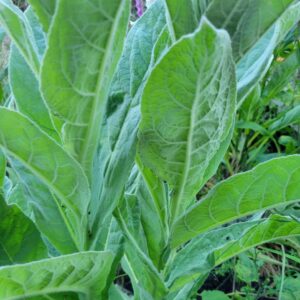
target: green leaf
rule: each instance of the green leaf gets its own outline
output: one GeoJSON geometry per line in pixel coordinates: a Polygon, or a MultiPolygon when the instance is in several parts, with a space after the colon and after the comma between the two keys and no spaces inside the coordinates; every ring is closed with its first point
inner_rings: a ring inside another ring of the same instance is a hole
{"type": "Polygon", "coordinates": [[[184,285],[209,272],[215,265],[214,251],[217,249],[222,247],[231,241],[238,241],[247,231],[250,228],[257,225],[258,221],[251,221],[249,222],[235,224],[228,227],[218,229],[206,232],[193,239],[177,253],[173,260],[169,260],[166,272],[167,284],[171,290],[180,290],[184,285]]]}
{"type": "Polygon", "coordinates": [[[261,135],[265,135],[267,136],[271,134],[269,131],[259,124],[255,122],[247,121],[238,121],[236,124],[236,128],[241,129],[250,129],[261,134],[261,135]]]}
{"type": "Polygon", "coordinates": [[[217,27],[226,29],[232,38],[233,52],[236,61],[239,61],[277,20],[282,14],[294,1],[292,0],[229,0],[225,1],[219,0],[213,0],[206,11],[206,15],[213,23],[217,27]]]}
{"type": "Polygon", "coordinates": [[[82,252],[80,253],[52,258],[26,264],[0,268],[0,298],[4,300],[15,300],[30,297],[43,297],[49,294],[56,294],[70,292],[75,292],[86,296],[86,299],[98,299],[105,284],[107,276],[109,272],[113,257],[110,252],[82,252]]]}
{"type": "Polygon", "coordinates": [[[54,13],[55,12],[56,0],[28,0],[33,10],[37,16],[39,20],[42,25],[45,32],[48,32],[54,13]]]}
{"type": "Polygon", "coordinates": [[[170,35],[167,27],[165,26],[158,38],[157,41],[153,50],[152,59],[152,64],[154,65],[164,56],[171,45],[172,44],[170,35]]]}
{"type": "MultiPolygon", "coordinates": [[[[120,262],[124,254],[124,238],[123,233],[120,228],[115,218],[112,218],[110,224],[104,251],[109,251],[113,253],[114,255],[114,259],[110,269],[110,273],[108,277],[106,282],[106,286],[103,291],[102,294],[103,299],[108,299],[110,294],[111,294],[111,289],[120,265],[120,262]]],[[[122,295],[121,291],[119,291],[119,295],[121,296],[122,295]]]]}
{"type": "Polygon", "coordinates": [[[162,2],[157,0],[135,24],[129,32],[125,43],[124,50],[114,77],[106,111],[105,120],[102,130],[102,134],[94,170],[93,177],[91,211],[91,226],[93,235],[92,244],[92,249],[101,249],[101,232],[104,224],[111,215],[119,200],[123,197],[124,187],[127,181],[134,163],[136,148],[136,138],[140,116],[140,108],[139,106],[142,92],[152,66],[152,51],[165,25],[165,16],[162,2]]]}
{"type": "Polygon", "coordinates": [[[252,170],[232,177],[220,183],[211,190],[205,198],[193,206],[180,217],[175,224],[172,234],[171,241],[172,247],[176,247],[201,233],[244,216],[278,206],[293,203],[300,200],[300,193],[295,183],[300,179],[300,156],[296,155],[271,160],[265,163],[260,164],[252,170]]]}
{"type": "Polygon", "coordinates": [[[263,95],[265,98],[264,103],[275,96],[284,89],[285,86],[290,82],[291,78],[296,72],[300,65],[300,51],[296,50],[290,55],[282,62],[275,62],[271,69],[270,76],[269,74],[270,79],[267,83],[263,91],[263,95]]]}
{"type": "Polygon", "coordinates": [[[273,241],[277,239],[284,238],[291,236],[296,236],[300,234],[300,223],[290,218],[276,215],[273,215],[267,219],[237,223],[229,226],[206,232],[195,238],[178,252],[173,261],[169,261],[167,283],[171,290],[180,290],[186,284],[195,280],[195,278],[200,278],[209,272],[212,268],[237,255],[259,245],[273,241]]]}
{"type": "Polygon", "coordinates": [[[230,300],[230,299],[224,292],[215,290],[213,291],[203,291],[201,294],[202,300],[230,300]]]}
{"type": "Polygon", "coordinates": [[[217,154],[230,131],[233,122],[235,109],[235,81],[234,66],[231,55],[230,40],[225,31],[216,30],[205,20],[195,33],[177,42],[160,61],[153,70],[145,88],[142,100],[142,120],[140,125],[139,142],[139,150],[143,163],[152,170],[162,179],[167,181],[173,189],[172,214],[173,219],[190,204],[196,194],[207,180],[206,171],[219,164],[221,160],[211,159],[217,154]]]}
{"type": "Polygon", "coordinates": [[[139,172],[137,175],[135,183],[136,187],[135,194],[139,203],[141,211],[141,220],[146,237],[149,255],[156,266],[159,270],[164,264],[164,258],[163,254],[167,244],[169,228],[168,221],[168,214],[169,200],[167,195],[168,193],[166,185],[149,169],[143,166],[139,163],[139,172]]]}
{"type": "MultiPolygon", "coordinates": [[[[38,52],[39,56],[42,58],[45,52],[46,48],[46,43],[47,43],[45,34],[41,25],[37,17],[34,13],[31,7],[29,6],[24,13],[32,29],[33,35],[38,52]]],[[[38,75],[40,74],[35,74],[38,75]]],[[[39,80],[39,75],[38,78],[39,80]]]]}
{"type": "Polygon", "coordinates": [[[300,223],[290,218],[277,215],[272,215],[271,217],[258,223],[257,225],[252,227],[237,240],[229,242],[222,247],[214,251],[215,261],[215,265],[218,265],[231,258],[247,250],[262,244],[270,242],[278,239],[300,235],[300,223]]]}
{"type": "Polygon", "coordinates": [[[0,152],[0,191],[3,188],[4,184],[5,175],[6,171],[6,159],[4,154],[1,149],[0,152]]]}
{"type": "Polygon", "coordinates": [[[8,206],[5,202],[1,190],[0,192],[0,266],[18,263],[23,263],[44,258],[48,256],[48,252],[46,247],[42,240],[39,232],[36,228],[32,221],[27,218],[16,205],[8,206]]]}
{"type": "MultiPolygon", "coordinates": [[[[137,200],[134,196],[127,196],[121,204],[124,204],[116,210],[115,214],[120,226],[126,238],[127,244],[126,242],[125,252],[127,264],[130,267],[132,274],[130,274],[133,281],[137,280],[136,284],[140,285],[144,289],[155,299],[162,299],[166,292],[166,288],[161,275],[150,258],[149,258],[145,235],[143,231],[140,215],[140,211],[137,200]]],[[[134,289],[137,290],[137,285],[134,289]]]]}
{"type": "Polygon", "coordinates": [[[85,244],[85,239],[86,233],[84,229],[87,224],[87,207],[89,203],[90,192],[86,178],[81,168],[55,141],[51,139],[34,124],[21,114],[4,108],[0,108],[0,146],[5,152],[18,160],[31,172],[48,187],[58,200],[56,205],[59,205],[61,212],[68,224],[70,232],[73,237],[74,241],[77,245],[78,249],[83,249],[85,244]],[[61,205],[65,206],[62,209],[61,205]]]}
{"type": "Polygon", "coordinates": [[[120,286],[114,284],[114,285],[111,286],[109,293],[109,300],[129,300],[133,298],[131,297],[125,293],[122,289],[122,287],[118,287],[120,286]]]}
{"type": "Polygon", "coordinates": [[[300,296],[300,278],[299,273],[296,278],[290,277],[285,277],[284,282],[282,294],[282,300],[295,300],[299,298],[300,296]]]}
{"type": "Polygon", "coordinates": [[[243,254],[238,256],[238,260],[235,266],[235,270],[236,274],[239,279],[240,280],[245,282],[249,284],[251,284],[251,282],[259,282],[259,271],[258,267],[255,262],[249,258],[247,254],[243,254]]]}
{"type": "MultiPolygon", "coordinates": [[[[52,137],[58,141],[61,142],[54,127],[52,120],[56,121],[54,116],[50,116],[50,113],[41,94],[39,87],[39,76],[32,72],[28,64],[15,45],[11,46],[9,65],[9,83],[19,111],[21,112],[37,123],[41,128],[52,137]]],[[[33,32],[33,36],[35,40],[40,55],[43,56],[45,49],[45,37],[40,25],[31,8],[28,8],[25,13],[33,32]]]]}
{"type": "Polygon", "coordinates": [[[39,70],[40,60],[38,54],[38,50],[34,40],[34,35],[31,27],[25,15],[9,0],[0,0],[0,22],[7,32],[21,53],[32,70],[34,74],[39,74],[39,70]]]}
{"type": "Polygon", "coordinates": [[[64,122],[63,129],[65,147],[80,163],[91,181],[92,165],[96,149],[99,141],[100,127],[102,123],[111,81],[121,53],[128,24],[130,0],[113,0],[108,2],[104,0],[94,0],[88,1],[76,0],[72,1],[66,0],[60,0],[58,5],[48,39],[48,47],[44,60],[41,75],[41,85],[44,97],[53,114],[57,116],[64,122]]]}
{"type": "Polygon", "coordinates": [[[239,118],[240,120],[251,121],[257,120],[257,112],[260,108],[261,90],[259,83],[253,90],[245,99],[242,104],[239,110],[239,118]]]}
{"type": "MultiPolygon", "coordinates": [[[[239,60],[237,66],[238,94],[238,99],[241,104],[244,99],[252,90],[267,71],[272,61],[273,56],[273,52],[280,41],[282,41],[285,36],[300,19],[300,3],[290,6],[284,10],[285,4],[281,11],[275,19],[274,25],[269,28],[268,27],[261,31],[262,37],[260,34],[257,36],[258,40],[253,40],[253,46],[239,60]]],[[[254,1],[261,1],[263,6],[273,5],[280,1],[275,1],[253,0],[254,1]]],[[[245,27],[247,30],[256,26],[249,25],[245,27]]],[[[260,24],[255,18],[253,22],[260,24]]],[[[268,13],[266,15],[271,16],[273,15],[268,13]]],[[[272,12],[277,12],[271,8],[272,12]]],[[[279,5],[283,5],[283,1],[282,3],[279,5]]],[[[257,14],[258,17],[261,14],[257,14]]]]}
{"type": "Polygon", "coordinates": [[[273,121],[269,127],[269,131],[270,130],[274,132],[291,125],[296,124],[300,122],[300,105],[298,105],[284,113],[281,117],[279,117],[274,121],[273,121]]]}
{"type": "Polygon", "coordinates": [[[199,21],[201,17],[200,10],[199,12],[198,7],[194,7],[196,1],[190,0],[183,1],[181,0],[163,0],[165,1],[167,16],[168,27],[173,40],[173,41],[177,40],[182,36],[192,32],[198,27],[199,21]]]}
{"type": "Polygon", "coordinates": [[[59,140],[56,132],[53,127],[52,122],[50,118],[49,112],[46,106],[39,90],[39,84],[35,76],[31,70],[23,57],[19,52],[17,48],[13,45],[11,48],[10,56],[9,69],[9,78],[11,89],[19,111],[30,118],[30,119],[38,124],[42,130],[43,130],[55,139],[59,140]]]}
{"type": "Polygon", "coordinates": [[[34,221],[37,227],[42,234],[45,235],[50,242],[60,253],[65,254],[76,252],[78,250],[68,226],[68,222],[66,222],[63,208],[53,194],[42,181],[19,162],[11,157],[7,158],[11,167],[12,168],[8,168],[9,177],[12,182],[12,189],[9,191],[6,199],[9,204],[15,204],[21,208],[22,212],[34,221]]]}

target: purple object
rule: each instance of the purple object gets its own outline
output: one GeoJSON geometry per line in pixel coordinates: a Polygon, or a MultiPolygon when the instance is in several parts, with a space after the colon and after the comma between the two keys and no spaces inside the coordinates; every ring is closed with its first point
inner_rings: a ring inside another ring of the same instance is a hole
{"type": "Polygon", "coordinates": [[[137,14],[140,18],[142,16],[144,11],[143,0],[135,0],[135,4],[137,12],[137,14]]]}

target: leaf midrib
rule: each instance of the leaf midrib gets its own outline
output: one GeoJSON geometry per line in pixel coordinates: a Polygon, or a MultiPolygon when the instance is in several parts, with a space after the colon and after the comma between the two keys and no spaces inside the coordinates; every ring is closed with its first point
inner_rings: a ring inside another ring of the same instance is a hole
{"type": "MultiPolygon", "coordinates": [[[[104,109],[100,110],[104,103],[109,93],[109,89],[105,86],[106,92],[101,98],[101,90],[103,86],[104,78],[104,73],[108,64],[108,59],[111,55],[114,44],[114,38],[116,35],[118,30],[118,26],[122,18],[122,14],[126,6],[127,2],[126,0],[121,0],[112,28],[110,32],[106,49],[102,62],[95,89],[96,91],[92,107],[92,114],[89,119],[86,137],[83,149],[79,156],[79,160],[83,166],[88,175],[90,174],[90,170],[86,170],[86,165],[85,165],[89,152],[90,145],[95,145],[93,148],[93,155],[95,149],[97,146],[97,142],[92,143],[92,141],[94,132],[100,125],[104,115],[104,109]],[[100,114],[100,117],[98,121],[98,114],[100,114]]],[[[97,137],[96,141],[97,141],[101,133],[98,129],[97,137]]]]}
{"type": "MultiPolygon", "coordinates": [[[[186,231],[191,232],[196,232],[196,233],[193,237],[189,238],[189,240],[194,237],[201,234],[202,233],[206,232],[206,231],[214,229],[224,224],[230,223],[231,222],[237,220],[237,218],[242,218],[260,211],[263,211],[275,208],[279,206],[284,204],[286,202],[279,202],[273,205],[263,207],[256,209],[250,211],[250,210],[237,216],[235,216],[228,218],[224,219],[220,222],[216,223],[212,223],[200,229],[194,229],[196,230],[191,229],[186,231]]],[[[173,239],[173,243],[171,240],[172,248],[176,248],[177,247],[186,241],[186,239],[178,239],[180,240],[173,239]]],[[[289,200],[291,201],[285,201],[289,204],[291,204],[296,203],[300,201],[300,197],[299,199],[289,200]]],[[[182,218],[186,218],[186,216],[182,216],[181,218],[177,219],[174,228],[176,228],[176,224],[178,221],[182,221],[182,218]]],[[[175,229],[172,234],[173,238],[175,236],[174,233],[177,233],[175,229]]]]}
{"type": "MultiPolygon", "coordinates": [[[[68,205],[78,218],[79,216],[80,218],[80,214],[78,210],[74,210],[72,204],[45,176],[41,174],[31,166],[28,162],[18,155],[7,148],[1,143],[0,142],[0,147],[6,152],[13,157],[14,157],[18,160],[31,172],[36,176],[42,180],[50,190],[54,191],[54,193],[68,205]]],[[[66,225],[69,231],[70,236],[79,251],[82,248],[78,243],[77,239],[69,223],[66,218],[62,218],[67,222],[66,225]]],[[[77,223],[80,223],[79,219],[77,223]]]]}

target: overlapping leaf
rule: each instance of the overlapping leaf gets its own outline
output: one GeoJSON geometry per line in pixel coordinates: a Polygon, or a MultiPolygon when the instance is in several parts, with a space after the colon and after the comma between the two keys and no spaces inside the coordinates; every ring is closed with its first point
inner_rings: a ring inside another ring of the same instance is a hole
{"type": "Polygon", "coordinates": [[[94,170],[93,174],[94,182],[92,188],[93,194],[91,208],[91,225],[94,239],[93,244],[99,243],[100,236],[100,232],[106,217],[110,218],[111,213],[123,195],[124,187],[129,176],[134,163],[136,139],[137,132],[140,119],[140,110],[139,105],[143,88],[146,80],[152,67],[152,51],[165,25],[165,16],[162,2],[157,0],[136,23],[132,28],[128,34],[121,59],[114,77],[102,130],[102,134],[94,170]]]}
{"type": "Polygon", "coordinates": [[[86,225],[87,211],[87,207],[89,203],[90,192],[86,178],[80,166],[55,142],[39,129],[36,125],[20,114],[1,107],[0,112],[0,146],[5,152],[21,162],[25,167],[42,181],[57,198],[57,204],[60,208],[61,213],[78,248],[82,250],[84,246],[86,233],[84,229],[86,225]]]}
{"type": "Polygon", "coordinates": [[[236,175],[220,183],[210,191],[203,200],[192,207],[177,220],[172,235],[172,246],[176,247],[201,233],[244,216],[260,211],[278,206],[296,202],[300,200],[300,192],[296,184],[300,177],[300,156],[296,155],[272,160],[259,165],[251,171],[236,175]]]}
{"type": "Polygon", "coordinates": [[[24,14],[20,11],[18,7],[13,4],[10,0],[0,0],[0,22],[16,45],[32,70],[34,74],[39,74],[40,63],[40,59],[38,53],[38,49],[34,39],[33,32],[28,20],[24,14]]]}
{"type": "Polygon", "coordinates": [[[39,20],[42,25],[45,32],[48,32],[55,10],[56,2],[58,1],[54,0],[30,0],[28,1],[36,14],[39,20]]]}
{"type": "Polygon", "coordinates": [[[92,165],[97,145],[99,141],[100,127],[102,123],[110,85],[113,74],[121,53],[124,39],[127,28],[129,15],[129,0],[116,0],[108,1],[104,0],[76,1],[63,0],[58,2],[55,17],[51,31],[48,36],[48,48],[43,63],[41,78],[41,84],[44,97],[53,114],[59,117],[64,123],[63,130],[65,147],[81,164],[91,181],[92,165]]]}
{"type": "Polygon", "coordinates": [[[88,299],[98,299],[105,285],[106,279],[109,273],[113,255],[109,252],[84,252],[80,253],[48,259],[21,265],[17,265],[0,268],[0,298],[4,300],[14,300],[31,297],[36,297],[43,300],[47,295],[74,292],[83,295],[88,299]]]}
{"type": "Polygon", "coordinates": [[[222,143],[229,135],[233,123],[235,108],[235,83],[234,66],[231,55],[230,41],[226,32],[217,30],[205,20],[195,33],[182,39],[172,47],[160,61],[152,72],[144,91],[142,102],[142,121],[140,127],[140,135],[139,150],[144,164],[154,170],[160,178],[167,181],[173,189],[172,213],[174,218],[190,204],[196,194],[207,179],[205,174],[208,169],[218,165],[220,161],[215,158],[221,148],[223,153],[222,143]]]}
{"type": "Polygon", "coordinates": [[[0,266],[28,262],[44,258],[48,256],[48,252],[46,247],[41,238],[40,232],[38,231],[33,222],[24,215],[16,205],[9,206],[5,203],[2,191],[0,191],[0,262],[0,266]]]}
{"type": "Polygon", "coordinates": [[[230,226],[207,232],[194,239],[181,250],[178,253],[174,260],[169,266],[169,270],[168,285],[172,285],[171,290],[176,290],[181,288],[187,283],[208,273],[214,267],[232,257],[236,256],[242,252],[259,245],[265,243],[278,239],[300,234],[300,224],[290,218],[274,215],[267,219],[263,220],[257,220],[234,224],[230,226]]]}

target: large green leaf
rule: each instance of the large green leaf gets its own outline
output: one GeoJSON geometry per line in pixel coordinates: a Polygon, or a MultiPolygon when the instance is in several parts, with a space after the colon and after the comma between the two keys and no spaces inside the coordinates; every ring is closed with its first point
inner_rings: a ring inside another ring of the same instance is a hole
{"type": "Polygon", "coordinates": [[[260,79],[264,76],[268,69],[272,60],[272,55],[275,48],[288,32],[300,19],[300,3],[292,5],[295,1],[291,0],[230,0],[226,1],[220,0],[191,0],[187,1],[171,0],[165,0],[166,2],[169,30],[174,37],[178,38],[185,34],[193,32],[197,26],[195,19],[201,17],[204,13],[208,18],[216,27],[226,29],[231,36],[235,61],[237,62],[238,99],[241,101],[248,95],[260,79]]]}
{"type": "Polygon", "coordinates": [[[209,270],[227,260],[249,249],[264,243],[267,243],[274,240],[291,236],[300,235],[300,223],[289,218],[273,215],[267,219],[237,223],[232,225],[204,233],[194,239],[178,252],[173,261],[170,262],[168,273],[168,286],[171,286],[171,290],[181,289],[185,284],[194,280],[198,277],[205,275],[209,270]]]}
{"type": "Polygon", "coordinates": [[[22,299],[30,297],[36,297],[41,300],[49,294],[58,294],[62,293],[75,292],[83,295],[85,299],[99,299],[101,292],[105,285],[106,279],[109,273],[113,255],[109,252],[82,252],[80,253],[43,260],[26,264],[0,268],[0,298],[4,300],[13,300],[22,299]]]}
{"type": "Polygon", "coordinates": [[[208,178],[205,175],[207,169],[219,164],[220,160],[211,160],[218,152],[223,142],[228,136],[233,122],[235,109],[235,77],[234,66],[231,55],[230,40],[225,31],[217,30],[207,21],[203,21],[200,27],[194,34],[182,39],[174,45],[160,61],[153,70],[145,88],[142,101],[142,118],[139,136],[139,149],[143,163],[154,171],[159,177],[168,182],[173,189],[172,214],[173,219],[190,204],[196,194],[208,178]]]}
{"type": "Polygon", "coordinates": [[[113,0],[109,2],[105,0],[76,1],[62,0],[58,2],[55,17],[49,33],[48,47],[43,64],[41,78],[41,84],[44,97],[53,114],[57,115],[64,123],[63,130],[65,147],[81,164],[91,180],[92,163],[99,140],[100,130],[106,105],[111,80],[121,53],[124,39],[128,24],[130,0],[113,0]]]}
{"type": "Polygon", "coordinates": [[[39,230],[61,254],[67,254],[76,252],[77,248],[74,240],[68,228],[62,208],[58,203],[55,196],[43,182],[29,170],[16,160],[11,157],[8,159],[10,167],[7,169],[12,185],[12,189],[7,191],[7,196],[6,201],[10,204],[15,204],[21,208],[22,212],[34,221],[39,230]]]}
{"type": "Polygon", "coordinates": [[[80,167],[55,141],[51,139],[34,124],[21,114],[4,108],[0,108],[0,147],[4,149],[6,153],[12,156],[18,160],[31,172],[35,175],[47,186],[57,199],[57,204],[60,209],[61,213],[67,224],[74,241],[77,245],[78,249],[84,249],[86,234],[87,207],[89,203],[90,194],[87,180],[80,167]]]}
{"type": "Polygon", "coordinates": [[[0,0],[0,22],[16,45],[35,75],[39,73],[39,61],[40,59],[38,53],[37,45],[35,44],[33,32],[29,23],[26,17],[17,6],[14,5],[11,0],[0,0]]]}
{"type": "MultiPolygon", "coordinates": [[[[140,108],[139,106],[142,92],[147,78],[152,67],[152,51],[165,25],[165,16],[162,2],[158,0],[151,6],[141,18],[137,21],[128,34],[125,44],[124,50],[114,77],[105,117],[105,122],[102,129],[101,139],[93,176],[91,214],[92,239],[93,249],[102,249],[100,245],[101,241],[100,235],[106,221],[106,217],[110,218],[113,210],[116,206],[119,200],[123,195],[124,187],[127,181],[134,163],[135,153],[136,138],[140,116],[140,108]]],[[[104,241],[106,240],[104,233],[104,241]]]]}
{"type": "Polygon", "coordinates": [[[274,240],[289,237],[296,236],[300,236],[300,223],[290,218],[276,215],[272,215],[269,219],[261,221],[258,225],[252,227],[236,241],[231,241],[226,244],[221,248],[214,251],[215,261],[215,265],[218,265],[232,257],[242,252],[259,245],[263,243],[267,243],[274,240]]]}
{"type": "Polygon", "coordinates": [[[226,29],[229,33],[232,39],[233,53],[236,61],[239,61],[255,44],[263,35],[277,20],[290,4],[294,2],[293,0],[225,0],[227,1],[219,0],[213,0],[207,8],[206,15],[213,23],[216,27],[226,29]]]}
{"type": "Polygon", "coordinates": [[[55,10],[56,2],[58,1],[54,0],[28,0],[28,1],[33,9],[39,20],[42,25],[45,32],[48,32],[55,10]]]}
{"type": "Polygon", "coordinates": [[[0,192],[0,266],[18,263],[23,263],[44,258],[47,257],[48,251],[42,240],[39,232],[36,228],[32,221],[27,218],[16,205],[9,206],[5,203],[1,190],[0,192]]]}
{"type": "Polygon", "coordinates": [[[296,183],[300,178],[300,156],[296,155],[287,157],[274,159],[259,165],[252,170],[232,177],[220,183],[211,190],[206,197],[183,214],[177,221],[174,226],[172,234],[172,247],[176,247],[201,233],[241,217],[278,206],[299,201],[300,199],[300,192],[296,183]]]}
{"type": "Polygon", "coordinates": [[[215,264],[215,260],[213,254],[215,250],[223,246],[230,241],[236,241],[243,236],[248,229],[258,224],[258,221],[235,224],[226,228],[222,228],[204,233],[194,239],[179,251],[173,260],[168,263],[167,272],[167,283],[171,290],[176,290],[181,288],[186,284],[198,277],[202,274],[206,274],[209,270],[213,268],[215,264]]]}

